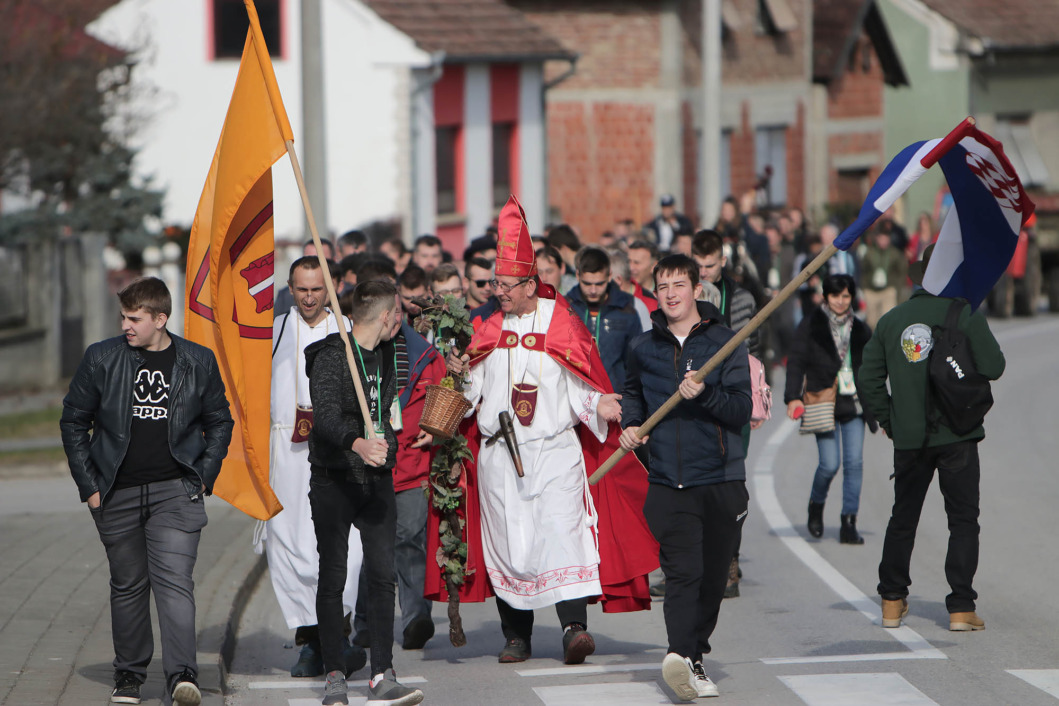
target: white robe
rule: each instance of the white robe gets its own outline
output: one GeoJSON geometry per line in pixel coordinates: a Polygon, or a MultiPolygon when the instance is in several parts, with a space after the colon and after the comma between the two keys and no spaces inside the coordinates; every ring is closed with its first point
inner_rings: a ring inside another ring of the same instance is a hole
{"type": "MultiPolygon", "coordinates": [[[[295,385],[297,385],[297,402],[306,406],[310,405],[309,380],[305,373],[304,347],[335,332],[335,319],[330,314],[314,327],[310,327],[292,306],[289,316],[280,315],[274,319],[273,347],[286,317],[286,326],[272,360],[270,459],[270,484],[284,509],[266,523],[259,523],[254,538],[256,552],[261,553],[263,546],[267,557],[272,586],[289,629],[317,624],[316,601],[319,567],[316,537],[308,498],[310,473],[307,442],[292,443],[295,415],[295,385]]],[[[354,612],[363,555],[359,531],[351,526],[346,581],[342,597],[346,613],[354,612]]]]}
{"type": "MultiPolygon", "coordinates": [[[[601,594],[596,523],[581,447],[575,427],[579,422],[587,424],[600,441],[606,440],[608,424],[595,413],[601,395],[546,354],[519,346],[510,349],[498,348],[471,370],[471,385],[466,395],[473,404],[482,403],[477,416],[483,441],[478,460],[478,483],[481,509],[483,557],[491,584],[496,594],[517,609],[535,609],[570,599],[601,594]],[[484,440],[497,431],[499,413],[506,410],[511,414],[526,477],[519,479],[503,440],[486,447],[484,440]],[[535,414],[531,425],[523,427],[511,409],[511,384],[538,384],[535,414]]],[[[503,328],[520,334],[546,332],[556,305],[554,300],[540,299],[536,314],[504,317],[503,328]]]]}

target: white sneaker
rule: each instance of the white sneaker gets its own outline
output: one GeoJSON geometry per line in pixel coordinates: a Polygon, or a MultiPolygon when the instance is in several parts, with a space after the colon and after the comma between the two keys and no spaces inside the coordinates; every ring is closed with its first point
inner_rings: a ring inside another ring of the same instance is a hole
{"type": "Polygon", "coordinates": [[[694,681],[694,686],[698,697],[719,697],[719,692],[717,687],[705,672],[701,662],[697,662],[693,665],[694,681]]]}
{"type": "Polygon", "coordinates": [[[662,667],[663,679],[682,701],[693,701],[698,695],[696,686],[697,682],[692,663],[689,659],[674,653],[668,653],[664,659],[662,667]]]}

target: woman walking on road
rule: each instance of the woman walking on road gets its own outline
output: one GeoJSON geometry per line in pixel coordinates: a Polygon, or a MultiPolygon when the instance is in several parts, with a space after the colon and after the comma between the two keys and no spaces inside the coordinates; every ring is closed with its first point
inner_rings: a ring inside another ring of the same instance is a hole
{"type": "Polygon", "coordinates": [[[806,410],[805,405],[821,399],[834,401],[833,424],[826,420],[822,427],[832,426],[830,430],[815,431],[819,461],[812,484],[808,509],[808,531],[817,539],[823,535],[823,510],[829,487],[841,464],[843,471],[843,494],[841,516],[840,543],[863,545],[863,539],[856,530],[856,523],[862,479],[864,427],[866,421],[873,431],[878,427],[857,398],[854,377],[860,366],[864,347],[871,336],[870,328],[852,314],[856,288],[852,276],[840,274],[827,277],[823,282],[824,302],[801,322],[796,332],[788,360],[785,396],[788,417],[798,420],[806,410]]]}

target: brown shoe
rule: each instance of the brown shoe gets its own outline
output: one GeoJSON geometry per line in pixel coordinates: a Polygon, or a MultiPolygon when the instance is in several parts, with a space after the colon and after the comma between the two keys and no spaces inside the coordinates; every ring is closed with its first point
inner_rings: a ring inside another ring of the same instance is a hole
{"type": "Polygon", "coordinates": [[[950,614],[950,631],[975,631],[984,630],[985,626],[983,620],[976,615],[975,611],[969,612],[958,612],[950,614]]]}
{"type": "Polygon", "coordinates": [[[885,628],[896,628],[900,627],[902,619],[907,615],[909,609],[907,599],[903,598],[898,600],[892,600],[882,599],[882,626],[885,628]]]}

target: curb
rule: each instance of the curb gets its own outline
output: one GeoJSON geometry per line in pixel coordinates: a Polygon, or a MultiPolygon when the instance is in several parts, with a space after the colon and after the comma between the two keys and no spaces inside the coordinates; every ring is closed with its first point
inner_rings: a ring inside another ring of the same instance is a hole
{"type": "Polygon", "coordinates": [[[231,693],[228,687],[228,678],[238,638],[238,630],[243,614],[252,594],[256,589],[267,568],[267,560],[264,555],[260,555],[237,592],[233,602],[220,647],[218,663],[221,693],[226,695],[231,693]]]}

